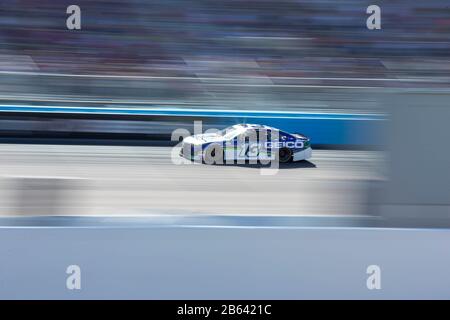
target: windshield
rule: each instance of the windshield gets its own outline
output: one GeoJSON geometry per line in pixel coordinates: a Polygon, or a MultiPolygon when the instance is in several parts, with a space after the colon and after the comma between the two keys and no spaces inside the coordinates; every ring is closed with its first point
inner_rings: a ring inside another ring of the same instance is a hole
{"type": "Polygon", "coordinates": [[[235,126],[231,126],[219,131],[218,134],[222,136],[226,139],[228,139],[232,138],[238,134],[239,130],[236,129],[239,129],[235,126]]]}

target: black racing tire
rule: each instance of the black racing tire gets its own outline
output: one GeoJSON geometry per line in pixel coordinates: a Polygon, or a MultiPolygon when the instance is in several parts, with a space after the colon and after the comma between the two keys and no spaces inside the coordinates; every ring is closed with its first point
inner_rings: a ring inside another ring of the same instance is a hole
{"type": "Polygon", "coordinates": [[[293,155],[292,151],[290,149],[286,148],[281,148],[278,153],[278,159],[280,163],[287,163],[292,161],[293,155]]]}
{"type": "Polygon", "coordinates": [[[224,162],[224,154],[222,145],[216,144],[211,144],[207,146],[203,152],[203,163],[206,164],[223,164],[224,162]]]}

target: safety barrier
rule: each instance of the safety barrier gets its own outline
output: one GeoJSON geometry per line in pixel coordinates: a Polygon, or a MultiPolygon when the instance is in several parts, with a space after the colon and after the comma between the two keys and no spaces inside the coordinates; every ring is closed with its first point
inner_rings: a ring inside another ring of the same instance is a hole
{"type": "Polygon", "coordinates": [[[86,139],[93,136],[100,138],[122,139],[142,137],[148,138],[169,139],[173,129],[182,128],[193,130],[194,121],[202,120],[204,130],[212,127],[220,129],[238,123],[252,123],[268,125],[290,132],[304,134],[310,137],[313,145],[358,146],[377,146],[383,143],[382,134],[386,116],[379,114],[356,114],[278,111],[217,110],[211,109],[149,108],[112,108],[40,106],[21,106],[5,105],[0,107],[0,136],[16,134],[22,137],[25,132],[29,137],[42,136],[50,137],[57,135],[62,138],[65,133],[73,137],[81,136],[86,139]]]}
{"type": "Polygon", "coordinates": [[[1,282],[0,299],[315,299],[449,299],[448,281],[445,281],[450,265],[448,250],[450,232],[446,230],[320,227],[235,227],[215,225],[201,226],[188,224],[147,226],[136,228],[125,225],[113,227],[99,223],[97,227],[55,226],[0,227],[0,254],[3,258],[0,266],[1,282]],[[381,286],[374,288],[372,280],[376,276],[381,286]],[[74,288],[73,283],[75,276],[80,289],[74,288]],[[374,268],[379,271],[374,276],[374,268]]]}

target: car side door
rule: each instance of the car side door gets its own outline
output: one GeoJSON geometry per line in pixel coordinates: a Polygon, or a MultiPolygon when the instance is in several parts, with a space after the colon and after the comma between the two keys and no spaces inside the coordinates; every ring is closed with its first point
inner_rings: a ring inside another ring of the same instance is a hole
{"type": "Polygon", "coordinates": [[[250,129],[241,134],[236,137],[237,146],[236,150],[238,155],[236,155],[237,159],[257,159],[259,155],[261,148],[259,137],[259,131],[254,129],[250,129]]]}

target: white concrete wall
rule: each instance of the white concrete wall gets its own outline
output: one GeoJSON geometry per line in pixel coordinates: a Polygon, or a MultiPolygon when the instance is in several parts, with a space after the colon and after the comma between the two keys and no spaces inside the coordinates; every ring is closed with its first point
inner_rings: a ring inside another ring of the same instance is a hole
{"type": "Polygon", "coordinates": [[[450,94],[405,93],[386,97],[385,103],[390,113],[388,148],[389,154],[389,182],[383,186],[380,201],[379,213],[389,220],[389,225],[436,227],[450,227],[450,94]]]}
{"type": "Polygon", "coordinates": [[[186,227],[155,226],[142,228],[63,228],[0,228],[0,299],[299,299],[322,298],[343,299],[416,298],[431,299],[450,298],[450,247],[450,230],[421,230],[342,228],[280,228],[186,227]],[[66,267],[75,264],[81,267],[81,290],[67,290],[66,285],[66,267]],[[366,285],[368,275],[365,271],[369,265],[378,265],[381,270],[381,290],[369,290],[366,285]]]}

